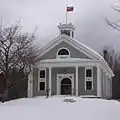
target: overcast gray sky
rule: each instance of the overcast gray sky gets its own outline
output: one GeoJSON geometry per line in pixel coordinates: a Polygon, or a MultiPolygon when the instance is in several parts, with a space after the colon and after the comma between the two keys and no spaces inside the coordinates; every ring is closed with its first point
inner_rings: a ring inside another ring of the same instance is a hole
{"type": "Polygon", "coordinates": [[[21,24],[25,31],[31,32],[35,29],[36,25],[38,27],[37,32],[40,38],[39,40],[39,44],[44,45],[49,41],[55,38],[59,34],[57,26],[59,22],[64,23],[65,21],[65,6],[68,5],[72,5],[75,7],[74,12],[69,13],[68,17],[68,21],[73,23],[76,27],[76,39],[77,39],[83,43],[94,49],[98,51],[105,45],[110,45],[114,47],[115,49],[120,50],[120,32],[117,31],[112,28],[106,24],[105,19],[106,16],[110,21],[115,21],[120,18],[120,13],[115,12],[110,6],[115,4],[115,0],[0,0],[0,20],[7,24],[15,23],[17,21],[21,18],[21,24]]]}

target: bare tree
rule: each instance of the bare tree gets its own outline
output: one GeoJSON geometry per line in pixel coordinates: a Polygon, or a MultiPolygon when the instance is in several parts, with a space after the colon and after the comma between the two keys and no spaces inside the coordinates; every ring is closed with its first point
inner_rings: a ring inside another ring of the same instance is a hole
{"type": "Polygon", "coordinates": [[[102,54],[104,57],[104,58],[109,65],[113,71],[115,75],[115,77],[113,79],[112,84],[112,88],[113,98],[115,98],[120,97],[120,86],[119,88],[120,84],[120,53],[117,52],[113,49],[109,49],[109,46],[107,46],[103,48],[102,54]]]}
{"type": "MultiPolygon", "coordinates": [[[[118,20],[114,22],[112,22],[106,18],[105,19],[108,25],[117,30],[120,31],[120,20],[118,20]]],[[[118,0],[116,3],[116,5],[112,6],[112,9],[119,13],[120,11],[120,0],[118,0]]]]}
{"type": "MultiPolygon", "coordinates": [[[[119,88],[120,84],[120,53],[116,52],[113,53],[115,54],[110,55],[110,52],[108,50],[104,50],[107,51],[108,58],[105,60],[107,61],[109,65],[112,69],[115,75],[114,79],[113,77],[112,88],[113,96],[114,98],[118,98],[119,97],[120,99],[120,86],[119,88]]],[[[118,31],[120,31],[120,20],[118,20],[114,22],[112,22],[106,18],[105,19],[106,21],[109,26],[110,26],[118,31]]],[[[114,4],[116,5],[112,6],[113,10],[114,10],[119,13],[120,13],[120,0],[119,0],[114,4]]]]}
{"type": "Polygon", "coordinates": [[[6,78],[6,85],[5,96],[7,96],[7,92],[12,85],[13,85],[15,81],[10,81],[9,76],[10,73],[13,68],[21,69],[28,75],[30,73],[31,69],[31,65],[34,64],[34,60],[36,59],[37,55],[37,51],[33,44],[33,42],[36,38],[33,32],[32,34],[22,32],[22,30],[20,26],[18,25],[12,25],[8,27],[1,25],[0,28],[0,72],[1,70],[4,74],[6,78]]]}

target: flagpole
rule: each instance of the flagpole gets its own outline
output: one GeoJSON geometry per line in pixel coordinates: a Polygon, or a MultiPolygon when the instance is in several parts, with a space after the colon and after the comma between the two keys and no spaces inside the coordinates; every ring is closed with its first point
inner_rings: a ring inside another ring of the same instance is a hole
{"type": "Polygon", "coordinates": [[[66,6],[66,25],[68,21],[68,12],[69,12],[73,11],[74,7],[72,6],[68,6],[70,7],[66,6]]]}

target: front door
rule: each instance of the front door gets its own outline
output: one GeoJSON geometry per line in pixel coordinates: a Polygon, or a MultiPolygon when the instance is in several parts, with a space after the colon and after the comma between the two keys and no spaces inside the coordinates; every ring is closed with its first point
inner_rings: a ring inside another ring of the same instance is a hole
{"type": "Polygon", "coordinates": [[[61,95],[71,95],[72,93],[72,84],[71,79],[67,78],[63,78],[63,80],[61,82],[61,95]]]}

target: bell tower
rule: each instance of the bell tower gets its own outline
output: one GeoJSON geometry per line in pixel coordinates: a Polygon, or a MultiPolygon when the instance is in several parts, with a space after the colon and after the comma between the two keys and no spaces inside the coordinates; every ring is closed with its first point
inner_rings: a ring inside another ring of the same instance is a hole
{"type": "Polygon", "coordinates": [[[73,38],[74,38],[74,33],[75,27],[72,23],[66,24],[61,24],[61,22],[58,26],[60,33],[60,35],[63,34],[67,35],[73,38]]]}

